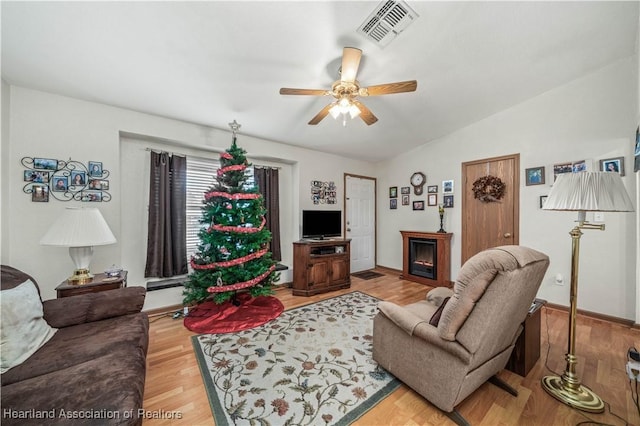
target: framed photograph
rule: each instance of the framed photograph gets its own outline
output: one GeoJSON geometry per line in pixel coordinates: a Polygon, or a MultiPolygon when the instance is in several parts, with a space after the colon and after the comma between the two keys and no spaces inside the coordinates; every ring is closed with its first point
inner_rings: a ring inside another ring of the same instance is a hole
{"type": "Polygon", "coordinates": [[[397,198],[398,194],[398,188],[395,186],[389,188],[389,197],[392,198],[397,198]]]}
{"type": "Polygon", "coordinates": [[[446,208],[453,208],[454,206],[454,196],[452,195],[445,195],[443,198],[443,207],[446,208]]]}
{"type": "Polygon", "coordinates": [[[418,200],[420,201],[413,201],[413,210],[424,210],[425,206],[424,205],[424,201],[422,200],[418,200]]]}
{"type": "Polygon", "coordinates": [[[102,162],[97,162],[89,161],[88,164],[89,176],[94,177],[101,177],[102,175],[102,162]]]}
{"type": "Polygon", "coordinates": [[[600,160],[600,170],[607,172],[616,172],[620,174],[620,176],[625,176],[624,169],[624,157],[617,157],[608,159],[600,160]]]}
{"type": "Polygon", "coordinates": [[[401,194],[405,195],[406,194],[410,194],[410,187],[406,186],[407,187],[401,187],[401,194]]]}
{"type": "Polygon", "coordinates": [[[32,188],[32,202],[48,202],[49,200],[49,189],[48,185],[33,185],[32,188]]]}
{"type": "Polygon", "coordinates": [[[428,206],[436,206],[437,204],[437,194],[428,194],[427,200],[428,206]]]}
{"type": "Polygon", "coordinates": [[[558,164],[554,164],[554,182],[555,180],[559,174],[567,173],[571,173],[573,170],[573,163],[562,163],[558,164]]]}
{"type": "Polygon", "coordinates": [[[81,195],[81,201],[86,202],[101,202],[102,200],[102,193],[100,192],[89,192],[83,191],[81,195]]]}
{"type": "Polygon", "coordinates": [[[576,173],[588,170],[587,169],[587,167],[586,160],[581,160],[572,163],[572,172],[575,173],[576,173]]]}
{"type": "Polygon", "coordinates": [[[49,170],[53,171],[57,170],[58,166],[58,160],[54,159],[39,158],[35,158],[33,159],[34,163],[34,169],[49,170]]]}
{"type": "Polygon", "coordinates": [[[109,188],[109,182],[108,180],[96,179],[89,179],[89,189],[96,190],[108,190],[109,188]]]}
{"type": "Polygon", "coordinates": [[[436,185],[432,185],[427,187],[427,192],[430,193],[438,193],[438,186],[436,185]]]}
{"type": "Polygon", "coordinates": [[[526,182],[526,186],[545,184],[545,167],[541,166],[542,167],[527,168],[525,171],[526,182]]]}
{"type": "Polygon", "coordinates": [[[444,180],[442,184],[443,189],[443,193],[448,194],[446,193],[451,193],[451,195],[454,191],[454,181],[452,180],[444,180]]]}
{"type": "Polygon", "coordinates": [[[39,183],[49,183],[50,176],[50,172],[46,171],[24,170],[24,181],[28,182],[39,183]]]}
{"type": "Polygon", "coordinates": [[[409,195],[402,195],[402,205],[409,205],[409,195]]]}
{"type": "Polygon", "coordinates": [[[546,195],[542,195],[544,196],[540,196],[539,199],[540,209],[542,209],[546,201],[548,196],[546,195]]]}
{"type": "Polygon", "coordinates": [[[390,200],[390,209],[397,209],[397,198],[393,198],[391,199],[390,200]]]}
{"type": "Polygon", "coordinates": [[[82,171],[73,170],[72,172],[71,170],[71,181],[70,185],[73,186],[83,186],[87,183],[86,176],[86,172],[82,171]]]}
{"type": "Polygon", "coordinates": [[[62,192],[67,191],[68,187],[68,177],[66,176],[54,176],[52,180],[52,186],[51,191],[62,192]]]}

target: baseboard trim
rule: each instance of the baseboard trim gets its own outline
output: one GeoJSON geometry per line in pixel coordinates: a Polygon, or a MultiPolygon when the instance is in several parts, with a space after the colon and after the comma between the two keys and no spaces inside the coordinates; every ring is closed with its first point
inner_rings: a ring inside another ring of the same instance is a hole
{"type": "Polygon", "coordinates": [[[402,270],[400,270],[392,268],[379,265],[376,265],[375,268],[376,269],[386,273],[393,274],[401,275],[402,274],[402,270]]]}
{"type": "MultiPolygon", "coordinates": [[[[632,320],[617,317],[599,313],[580,309],[578,309],[577,314],[589,317],[593,319],[603,320],[606,321],[623,325],[624,326],[635,328],[640,328],[640,326],[632,320]]],[[[551,303],[546,303],[545,306],[547,308],[553,309],[569,313],[569,307],[562,305],[551,303]]]]}
{"type": "Polygon", "coordinates": [[[178,311],[182,312],[183,310],[183,305],[179,304],[181,305],[175,305],[147,310],[144,311],[149,317],[158,316],[169,314],[172,314],[178,311]]]}

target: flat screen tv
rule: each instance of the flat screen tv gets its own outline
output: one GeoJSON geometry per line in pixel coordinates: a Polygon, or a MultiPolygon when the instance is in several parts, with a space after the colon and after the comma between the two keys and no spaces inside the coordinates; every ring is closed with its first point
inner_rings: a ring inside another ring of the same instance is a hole
{"type": "Polygon", "coordinates": [[[341,210],[302,210],[302,238],[309,239],[321,239],[335,237],[339,237],[342,235],[341,222],[341,210]]]}

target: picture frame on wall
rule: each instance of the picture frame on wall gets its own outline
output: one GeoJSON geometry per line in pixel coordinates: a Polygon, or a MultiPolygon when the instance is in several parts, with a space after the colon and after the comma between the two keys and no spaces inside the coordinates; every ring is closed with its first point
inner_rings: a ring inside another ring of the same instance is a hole
{"type": "Polygon", "coordinates": [[[527,168],[525,171],[525,180],[526,186],[536,185],[540,185],[545,183],[545,169],[544,165],[539,167],[527,168]]]}
{"type": "Polygon", "coordinates": [[[447,195],[443,196],[443,207],[446,208],[453,208],[454,206],[454,196],[452,195],[447,195]]]}
{"type": "Polygon", "coordinates": [[[568,173],[572,173],[573,171],[573,163],[569,162],[570,163],[563,163],[555,164],[554,167],[554,182],[559,174],[568,173]]]}
{"type": "Polygon", "coordinates": [[[402,195],[409,194],[410,194],[410,187],[406,186],[405,187],[401,187],[401,193],[402,195]]]}
{"type": "Polygon", "coordinates": [[[600,170],[604,172],[616,172],[620,174],[620,176],[625,176],[624,167],[624,157],[615,157],[617,158],[612,158],[600,160],[600,170]]]}
{"type": "Polygon", "coordinates": [[[390,200],[390,209],[397,209],[397,198],[393,198],[391,199],[390,200]]]}
{"type": "Polygon", "coordinates": [[[438,185],[431,185],[427,187],[427,192],[430,193],[438,193],[438,185]]]}
{"type": "Polygon", "coordinates": [[[389,198],[397,198],[398,194],[398,190],[397,186],[394,186],[389,188],[389,198]]]}
{"type": "Polygon", "coordinates": [[[442,184],[443,189],[443,193],[448,194],[448,193],[453,194],[454,190],[454,181],[452,180],[444,180],[442,184]]]}
{"type": "Polygon", "coordinates": [[[541,210],[543,208],[548,196],[546,195],[544,195],[539,197],[539,204],[541,210]]]}
{"type": "Polygon", "coordinates": [[[425,208],[424,204],[424,200],[416,200],[418,201],[413,201],[413,207],[412,205],[413,210],[424,210],[425,208]]]}
{"type": "Polygon", "coordinates": [[[94,177],[102,177],[103,172],[102,169],[102,162],[90,161],[88,163],[88,172],[89,176],[94,177]]]}
{"type": "Polygon", "coordinates": [[[33,185],[31,189],[32,198],[32,202],[49,202],[49,189],[48,185],[33,185]]]}
{"type": "Polygon", "coordinates": [[[66,176],[55,176],[55,174],[52,180],[52,185],[51,189],[52,191],[63,192],[68,190],[68,177],[66,176]]]}
{"type": "Polygon", "coordinates": [[[409,205],[410,203],[409,195],[403,195],[402,198],[402,205],[409,205]]]}
{"type": "Polygon", "coordinates": [[[428,194],[427,200],[428,206],[436,206],[437,204],[437,194],[428,194]]]}
{"type": "Polygon", "coordinates": [[[54,171],[58,169],[58,160],[56,159],[39,158],[35,157],[37,158],[33,158],[33,166],[35,169],[46,170],[54,171]]]}
{"type": "Polygon", "coordinates": [[[50,172],[46,171],[26,170],[24,172],[24,182],[43,183],[49,183],[50,176],[50,172]]]}

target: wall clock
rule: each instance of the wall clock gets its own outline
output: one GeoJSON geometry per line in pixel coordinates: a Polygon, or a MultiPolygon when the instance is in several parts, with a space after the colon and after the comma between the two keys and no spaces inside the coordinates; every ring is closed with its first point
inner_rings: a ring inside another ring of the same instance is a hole
{"type": "Polygon", "coordinates": [[[411,184],[414,188],[414,194],[417,195],[422,195],[423,191],[423,187],[426,182],[426,177],[424,173],[420,172],[417,172],[413,173],[410,179],[411,184]]]}

